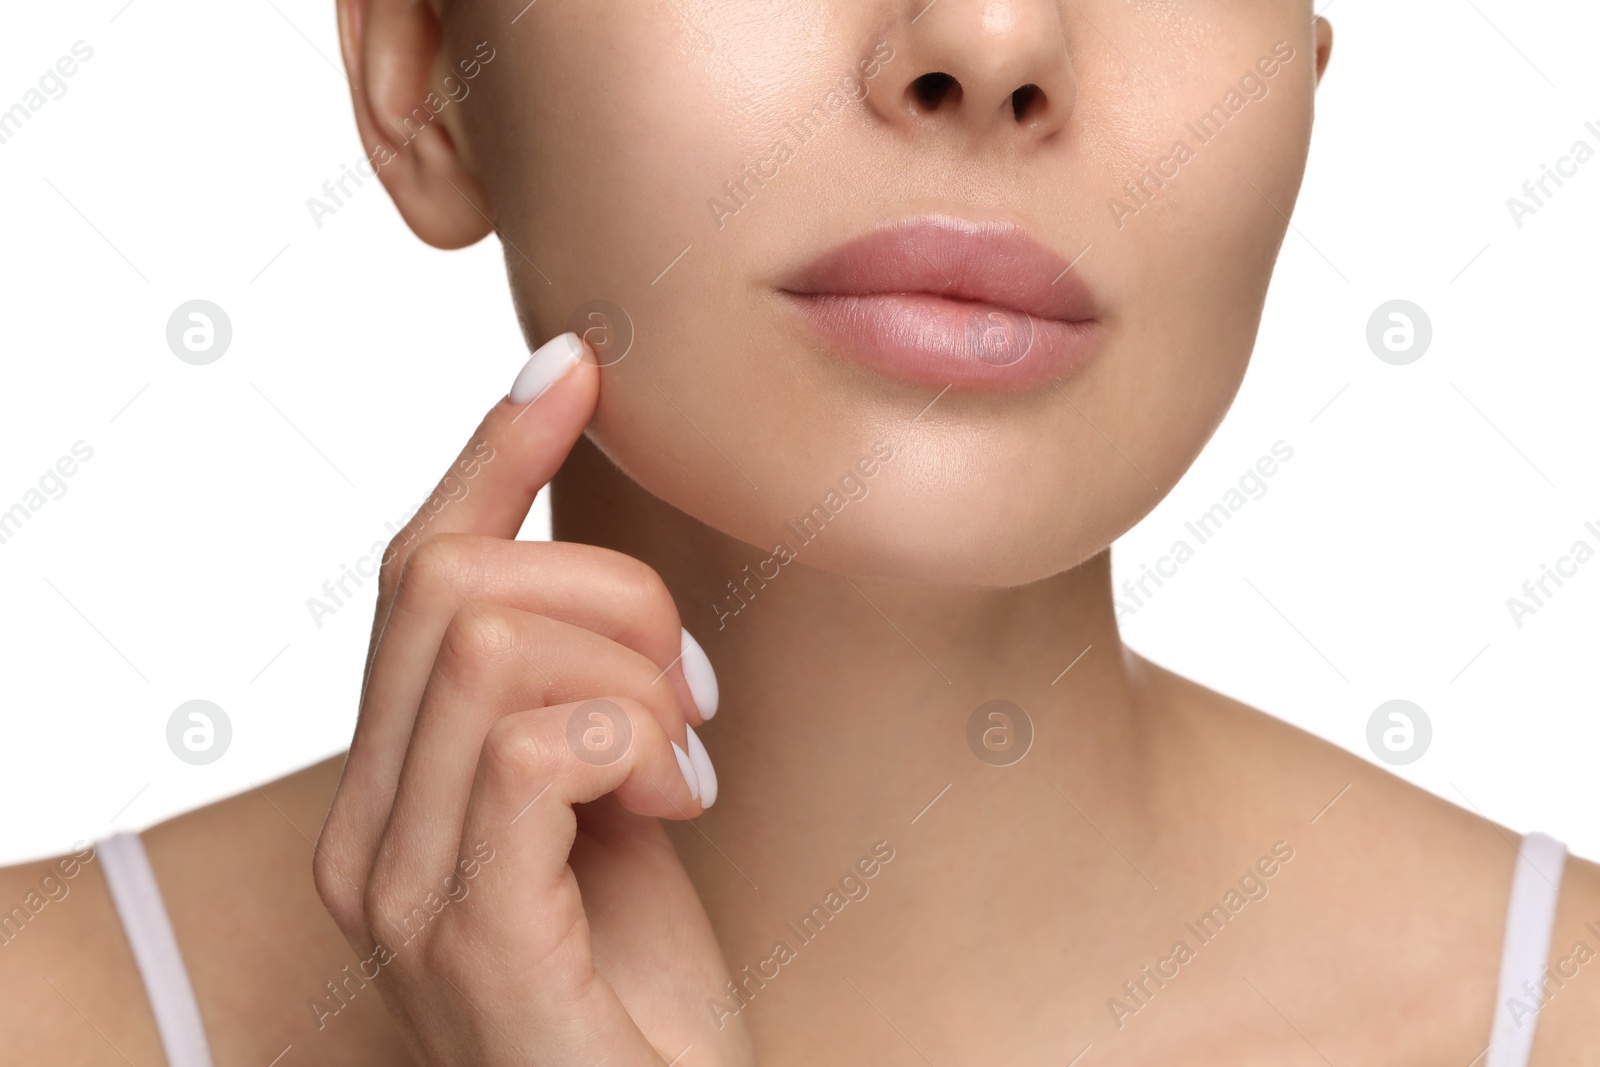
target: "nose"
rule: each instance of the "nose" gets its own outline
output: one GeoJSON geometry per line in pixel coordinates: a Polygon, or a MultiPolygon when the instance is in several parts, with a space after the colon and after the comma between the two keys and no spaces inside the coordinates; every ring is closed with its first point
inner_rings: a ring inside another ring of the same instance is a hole
{"type": "Polygon", "coordinates": [[[916,0],[906,20],[891,37],[897,53],[885,68],[897,78],[898,91],[870,94],[871,105],[883,119],[907,129],[957,128],[976,138],[1036,144],[1060,131],[1070,115],[1076,94],[1076,77],[1057,0],[916,0]]]}

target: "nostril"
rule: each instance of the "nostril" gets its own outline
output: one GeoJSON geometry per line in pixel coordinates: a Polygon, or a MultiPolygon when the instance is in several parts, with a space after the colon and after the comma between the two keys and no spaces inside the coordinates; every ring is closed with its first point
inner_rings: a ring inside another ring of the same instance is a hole
{"type": "Polygon", "coordinates": [[[961,88],[959,82],[951,75],[941,72],[932,72],[919,77],[912,82],[909,88],[909,92],[923,110],[932,111],[947,103],[954,105],[961,99],[961,88]]]}
{"type": "Polygon", "coordinates": [[[1011,103],[1014,116],[1017,122],[1026,122],[1043,110],[1045,105],[1045,95],[1042,89],[1034,84],[1027,84],[1014,91],[1011,96],[1011,103]]]}

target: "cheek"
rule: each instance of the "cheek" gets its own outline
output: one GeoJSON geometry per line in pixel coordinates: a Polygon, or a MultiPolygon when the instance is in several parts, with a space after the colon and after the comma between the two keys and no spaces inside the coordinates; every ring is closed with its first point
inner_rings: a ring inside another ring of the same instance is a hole
{"type": "Polygon", "coordinates": [[[515,237],[506,254],[525,327],[544,337],[567,328],[572,309],[601,298],[625,308],[647,337],[651,320],[682,315],[736,243],[712,203],[730,204],[728,185],[770,153],[774,132],[793,108],[794,85],[804,85],[822,60],[816,18],[791,4],[774,13],[765,2],[734,0],[713,7],[675,0],[588,0],[578,4],[539,4],[528,9],[516,27],[525,43],[496,74],[492,98],[475,113],[472,142],[489,146],[484,162],[502,233],[515,237]]]}
{"type": "Polygon", "coordinates": [[[761,288],[762,271],[793,249],[796,218],[829,216],[807,184],[828,179],[827,148],[808,149],[809,173],[796,162],[757,194],[747,212],[729,220],[710,205],[735,203],[727,187],[772,155],[787,120],[850,67],[821,53],[828,39],[802,4],[748,18],[698,16],[698,23],[721,36],[712,43],[699,40],[670,3],[645,20],[615,4],[607,18],[582,5],[539,4],[521,19],[529,45],[510,59],[472,117],[471,135],[490,185],[519,317],[530,343],[595,324],[582,310],[604,301],[614,336],[626,339],[626,355],[608,354],[590,437],[624,472],[656,496],[755,545],[768,545],[781,525],[780,508],[802,511],[818,486],[849,470],[873,440],[863,429],[836,447],[813,445],[829,412],[837,415],[845,400],[798,370],[794,354],[775,342],[761,288]],[[750,510],[757,484],[772,514],[750,510]],[[780,442],[783,456],[764,454],[780,442]]]}
{"type": "Polygon", "coordinates": [[[626,353],[607,353],[600,404],[590,435],[617,463],[653,490],[681,484],[683,470],[710,467],[708,492],[726,475],[743,482],[730,458],[746,449],[754,425],[764,435],[805,434],[805,403],[785,403],[784,361],[772,357],[751,299],[761,267],[786,250],[784,215],[799,183],[791,170],[760,195],[755,221],[712,209],[738,203],[728,190],[754,165],[758,171],[817,70],[832,70],[816,20],[800,6],[745,3],[752,17],[734,17],[740,0],[731,0],[719,14],[690,4],[652,3],[650,18],[640,18],[634,1],[587,0],[584,4],[537,4],[517,23],[529,44],[510,59],[473,118],[472,143],[480,145],[520,320],[531,344],[570,328],[582,333],[596,324],[587,310],[601,304],[626,353]],[[776,248],[751,249],[764,233],[776,248]]]}
{"type": "Polygon", "coordinates": [[[511,72],[492,111],[498,123],[488,134],[494,158],[487,167],[501,232],[509,239],[506,256],[524,325],[545,338],[564,329],[573,310],[590,300],[608,299],[638,318],[648,319],[658,290],[650,284],[692,240],[687,203],[712,184],[719,132],[704,106],[674,105],[673,91],[687,92],[684,72],[650,71],[648,54],[631,66],[598,46],[587,49],[602,59],[582,62],[540,52],[511,72]],[[649,84],[663,79],[666,84],[643,100],[606,104],[607,86],[649,84]],[[571,99],[597,97],[594,107],[572,107],[571,99]]]}
{"type": "MultiPolygon", "coordinates": [[[[1208,57],[1205,68],[1176,75],[1159,108],[1119,114],[1116,128],[1098,130],[1105,194],[1093,253],[1115,291],[1117,354],[1105,367],[1085,413],[1120,427],[1119,445],[1149,463],[1152,481],[1173,485],[1217,426],[1237,390],[1248,363],[1271,274],[1299,189],[1309,138],[1313,78],[1311,49],[1293,30],[1252,25],[1235,29],[1221,57],[1208,57]],[[1239,82],[1286,40],[1294,51],[1254,101],[1238,90],[1239,82]]],[[[1181,71],[1177,57],[1168,57],[1166,67],[1181,71]]]]}

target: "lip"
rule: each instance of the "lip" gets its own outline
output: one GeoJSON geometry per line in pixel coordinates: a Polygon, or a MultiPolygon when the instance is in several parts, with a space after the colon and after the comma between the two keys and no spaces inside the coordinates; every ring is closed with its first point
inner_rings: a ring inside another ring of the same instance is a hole
{"type": "Polygon", "coordinates": [[[821,255],[780,289],[790,304],[834,348],[880,371],[922,384],[994,389],[1023,388],[1072,372],[1089,360],[1101,331],[1093,294],[1069,261],[1038,243],[1019,225],[931,216],[889,223],[821,255]]]}

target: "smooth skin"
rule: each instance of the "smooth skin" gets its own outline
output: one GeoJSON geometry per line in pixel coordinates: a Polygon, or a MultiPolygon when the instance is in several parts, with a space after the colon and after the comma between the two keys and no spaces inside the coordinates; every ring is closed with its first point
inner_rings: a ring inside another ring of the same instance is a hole
{"type": "MultiPolygon", "coordinates": [[[[1160,669],[1120,643],[1107,548],[1187,470],[1236,392],[1306,159],[1313,92],[1331,53],[1331,31],[1302,0],[944,0],[920,2],[341,0],[340,27],[363,144],[393,151],[379,173],[407,222],[428,243],[459,248],[498,230],[530,347],[565,330],[570,309],[600,294],[629,309],[640,346],[603,371],[582,363],[532,404],[497,403],[452,467],[494,455],[398,538],[384,568],[354,741],[348,754],[144,833],[219,1064],[796,1064],[1356,1064],[1469,1067],[1487,1045],[1517,835],[1274,719],[1160,669]],[[1105,307],[1105,347],[1084,371],[1041,391],[938,397],[856,366],[810,342],[775,297],[789,271],[883,218],[936,210],[1018,222],[1080,267],[1105,307]],[[1106,203],[1281,40],[1297,55],[1161,193],[1118,226],[1106,203]],[[894,50],[863,102],[844,110],[719,228],[705,202],[880,43],[894,50]],[[731,618],[715,609],[778,536],[880,439],[895,449],[869,492],[731,618]],[[1108,1007],[1267,855],[1279,857],[1256,899],[1129,1015],[1108,1007]],[[967,749],[971,710],[1000,695],[1029,709],[1036,737],[1021,763],[994,768],[967,749]],[[565,733],[575,707],[596,698],[622,709],[634,740],[622,759],[579,760],[565,733]],[[402,144],[400,121],[483,41],[496,52],[464,98],[402,144]],[[721,682],[722,710],[706,724],[677,659],[682,624],[702,641],[721,682]],[[705,737],[721,795],[702,811],[674,756],[693,726],[705,737]],[[451,900],[367,982],[351,977],[431,894],[451,900]],[[511,540],[544,482],[551,481],[557,543],[511,540]],[[834,890],[851,895],[820,936],[804,941],[790,927],[834,890]],[[950,73],[963,92],[930,109],[910,89],[926,72],[950,73]],[[843,879],[881,844],[893,855],[852,884],[843,879]],[[1021,85],[1040,87],[1025,122],[1009,106],[1021,85]],[[748,1006],[730,1016],[725,979],[744,980],[748,1006]],[[778,939],[795,957],[771,970],[778,939]]],[[[160,1064],[161,1048],[97,862],[87,862],[64,898],[0,950],[0,1063],[160,1064]]],[[[1600,963],[1586,963],[1539,1014],[1535,1067],[1590,1064],[1600,1043],[1600,963]]],[[[1569,860],[1550,953],[1557,965],[1600,924],[1600,868],[1569,860]]],[[[0,901],[21,900],[49,870],[43,862],[0,871],[0,901]]]]}

